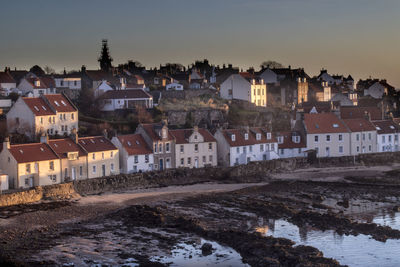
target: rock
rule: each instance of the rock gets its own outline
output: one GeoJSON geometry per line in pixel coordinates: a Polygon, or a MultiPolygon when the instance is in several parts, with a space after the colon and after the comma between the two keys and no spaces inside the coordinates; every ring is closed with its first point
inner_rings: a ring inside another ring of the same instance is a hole
{"type": "Polygon", "coordinates": [[[212,254],[212,250],[213,250],[212,244],[208,243],[204,243],[201,248],[202,252],[203,257],[204,256],[207,256],[212,254]]]}
{"type": "Polygon", "coordinates": [[[393,211],[398,212],[400,212],[400,206],[394,206],[393,209],[393,211]]]}

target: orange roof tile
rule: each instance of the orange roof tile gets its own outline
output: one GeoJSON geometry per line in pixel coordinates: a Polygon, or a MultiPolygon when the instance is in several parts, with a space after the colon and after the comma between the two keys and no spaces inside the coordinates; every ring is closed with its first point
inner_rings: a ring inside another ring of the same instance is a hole
{"type": "Polygon", "coordinates": [[[126,151],[127,151],[128,155],[141,155],[150,154],[153,152],[152,151],[148,146],[143,138],[140,134],[131,134],[129,135],[122,135],[117,137],[126,151]]]}
{"type": "Polygon", "coordinates": [[[52,150],[46,143],[34,143],[30,144],[26,144],[10,145],[10,152],[18,163],[22,163],[42,161],[53,160],[59,159],[58,155],[54,152],[52,150]]]}

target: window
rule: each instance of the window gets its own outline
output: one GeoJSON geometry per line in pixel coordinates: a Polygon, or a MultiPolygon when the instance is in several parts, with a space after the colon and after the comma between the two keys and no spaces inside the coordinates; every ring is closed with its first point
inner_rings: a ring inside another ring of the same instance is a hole
{"type": "Polygon", "coordinates": [[[298,147],[298,154],[300,154],[302,152],[300,147],[299,149],[298,147]]]}
{"type": "Polygon", "coordinates": [[[95,160],[95,153],[92,154],[92,159],[95,160]]]}
{"type": "Polygon", "coordinates": [[[267,155],[265,154],[263,154],[263,159],[264,161],[267,160],[267,155]]]}
{"type": "Polygon", "coordinates": [[[315,135],[314,138],[314,140],[317,144],[318,140],[318,135],[315,135]]]}
{"type": "Polygon", "coordinates": [[[394,140],[397,141],[398,141],[398,135],[396,133],[394,136],[394,140]]]}
{"type": "Polygon", "coordinates": [[[95,173],[96,173],[96,166],[93,166],[92,168],[92,172],[95,173]]]}
{"type": "Polygon", "coordinates": [[[330,142],[330,139],[331,141],[330,135],[326,135],[326,141],[329,142],[330,142]]]}
{"type": "Polygon", "coordinates": [[[190,165],[191,163],[191,158],[189,156],[187,159],[187,164],[190,165]]]}
{"type": "Polygon", "coordinates": [[[61,131],[64,131],[64,125],[61,126],[61,131]]]}
{"type": "Polygon", "coordinates": [[[134,157],[134,163],[138,163],[139,161],[138,160],[138,156],[136,154],[134,157]]]}
{"type": "Polygon", "coordinates": [[[231,140],[234,141],[235,141],[235,134],[232,134],[231,136],[231,140]]]}
{"type": "Polygon", "coordinates": [[[238,165],[239,163],[239,158],[236,158],[235,161],[235,165],[238,165]]]}
{"type": "Polygon", "coordinates": [[[110,152],[110,157],[113,158],[114,154],[113,155],[113,151],[110,152]]]}
{"type": "Polygon", "coordinates": [[[280,154],[283,155],[284,155],[284,149],[280,149],[280,154]]]}
{"type": "Polygon", "coordinates": [[[372,151],[372,147],[373,146],[369,145],[369,151],[372,151]]]}
{"type": "Polygon", "coordinates": [[[262,144],[260,144],[260,151],[264,151],[264,145],[262,144]]]}
{"type": "Polygon", "coordinates": [[[162,148],[162,144],[159,144],[159,152],[162,153],[163,149],[162,148]]]}
{"type": "Polygon", "coordinates": [[[385,143],[385,136],[382,136],[382,143],[385,143]]]}
{"type": "Polygon", "coordinates": [[[145,163],[148,163],[149,161],[149,155],[145,155],[145,163]]]}
{"type": "Polygon", "coordinates": [[[339,134],[338,139],[340,142],[341,140],[342,142],[343,138],[342,134],[339,134]]]}
{"type": "Polygon", "coordinates": [[[104,152],[102,152],[102,159],[104,159],[104,152]]]}
{"type": "Polygon", "coordinates": [[[53,122],[52,121],[51,117],[49,117],[49,123],[53,122]]]}
{"type": "Polygon", "coordinates": [[[368,139],[371,140],[372,138],[372,134],[370,133],[368,133],[368,139]]]}
{"type": "Polygon", "coordinates": [[[249,146],[249,151],[252,152],[253,151],[253,147],[251,146],[249,146]]]}
{"type": "Polygon", "coordinates": [[[114,164],[112,162],[110,166],[112,172],[113,170],[114,172],[114,164]]]}
{"type": "Polygon", "coordinates": [[[247,151],[247,147],[245,145],[243,148],[243,153],[246,153],[247,151]]]}
{"type": "Polygon", "coordinates": [[[262,134],[258,133],[256,135],[256,140],[260,140],[261,139],[261,135],[262,134]]]}
{"type": "Polygon", "coordinates": [[[52,121],[53,123],[54,125],[55,123],[55,116],[54,116],[52,121]]]}
{"type": "Polygon", "coordinates": [[[49,165],[49,169],[54,171],[54,161],[50,161],[49,165]]]}
{"type": "Polygon", "coordinates": [[[63,116],[62,118],[62,114],[58,115],[60,116],[60,120],[62,120],[63,116]]]}
{"type": "Polygon", "coordinates": [[[198,144],[195,144],[194,150],[196,151],[194,152],[198,152],[198,144]]]}
{"type": "Polygon", "coordinates": [[[157,144],[154,144],[154,153],[157,153],[157,144]]]}
{"type": "MultiPolygon", "coordinates": [[[[319,148],[317,146],[315,149],[317,156],[319,153],[319,148]]],[[[340,147],[339,148],[340,150],[340,147]]]]}
{"type": "Polygon", "coordinates": [[[211,150],[212,150],[212,143],[209,143],[208,145],[208,149],[211,150]]]}
{"type": "Polygon", "coordinates": [[[40,123],[43,124],[43,117],[40,118],[40,123]]]}
{"type": "Polygon", "coordinates": [[[80,166],[79,169],[79,175],[82,176],[83,174],[83,166],[80,166]]]}
{"type": "Polygon", "coordinates": [[[52,182],[56,182],[57,178],[57,176],[55,175],[48,175],[48,177],[52,182]]]}
{"type": "Polygon", "coordinates": [[[388,137],[388,142],[391,142],[392,140],[392,136],[390,134],[388,137]]]}
{"type": "Polygon", "coordinates": [[[213,156],[211,155],[209,155],[209,161],[212,162],[213,160],[213,156]]]}
{"type": "Polygon", "coordinates": [[[233,95],[233,90],[231,89],[228,90],[228,95],[231,96],[233,95]]]}
{"type": "Polygon", "coordinates": [[[358,145],[356,148],[357,153],[358,152],[360,151],[360,147],[358,145]]]}
{"type": "Polygon", "coordinates": [[[71,119],[74,120],[74,113],[71,113],[71,119]]]}
{"type": "Polygon", "coordinates": [[[359,141],[359,134],[356,134],[356,141],[359,141]]]}
{"type": "Polygon", "coordinates": [[[31,173],[31,166],[28,162],[28,164],[26,164],[26,173],[31,173]]]}
{"type": "Polygon", "coordinates": [[[245,140],[248,140],[248,133],[246,133],[244,134],[245,140]]]}
{"type": "Polygon", "coordinates": [[[267,133],[267,139],[271,139],[271,133],[267,133]]]}
{"type": "Polygon", "coordinates": [[[257,89],[257,95],[261,95],[261,90],[259,89],[257,89]]]}
{"type": "Polygon", "coordinates": [[[184,158],[181,158],[180,162],[182,162],[179,164],[184,165],[184,158]]]}
{"type": "Polygon", "coordinates": [[[240,153],[240,147],[237,147],[236,150],[237,153],[240,153]]]}
{"type": "Polygon", "coordinates": [[[184,151],[184,145],[180,145],[180,153],[183,153],[184,151]]]}
{"type": "Polygon", "coordinates": [[[206,163],[206,156],[204,156],[202,157],[203,163],[206,163]]]}
{"type": "Polygon", "coordinates": [[[274,144],[270,144],[271,148],[271,150],[274,150],[274,144]]]}
{"type": "Polygon", "coordinates": [[[365,133],[363,133],[362,136],[362,140],[365,141],[365,133]]]}
{"type": "Polygon", "coordinates": [[[197,140],[197,135],[196,136],[195,134],[194,139],[197,140]]]}
{"type": "Polygon", "coordinates": [[[166,145],[166,153],[169,153],[170,151],[170,143],[166,143],[165,147],[166,145]]]}

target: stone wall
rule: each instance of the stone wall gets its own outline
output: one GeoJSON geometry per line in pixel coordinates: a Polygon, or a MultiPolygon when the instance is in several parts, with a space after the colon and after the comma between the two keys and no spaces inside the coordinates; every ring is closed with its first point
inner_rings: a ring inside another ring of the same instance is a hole
{"type": "MultiPolygon", "coordinates": [[[[272,172],[290,171],[310,166],[306,158],[290,158],[267,161],[253,162],[247,165],[241,165],[233,167],[212,167],[197,169],[172,169],[161,172],[152,172],[124,175],[124,174],[107,177],[76,181],[69,183],[39,187],[18,192],[4,194],[0,195],[0,206],[6,206],[31,203],[46,199],[56,200],[59,199],[67,199],[81,195],[97,194],[107,192],[112,192],[130,189],[137,189],[175,185],[186,185],[205,182],[244,183],[259,182],[265,180],[272,172]]],[[[387,165],[391,163],[400,163],[400,152],[388,153],[367,154],[355,157],[351,156],[332,158],[317,158],[311,167],[339,167],[357,165],[369,166],[380,165],[387,165]]]]}
{"type": "Polygon", "coordinates": [[[210,125],[214,122],[218,122],[222,124],[227,121],[226,117],[222,111],[218,109],[208,109],[204,108],[206,109],[201,109],[189,111],[185,111],[181,110],[177,111],[168,111],[167,115],[168,117],[168,123],[171,125],[184,125],[188,117],[189,112],[192,119],[193,125],[199,125],[203,121],[210,125]]]}

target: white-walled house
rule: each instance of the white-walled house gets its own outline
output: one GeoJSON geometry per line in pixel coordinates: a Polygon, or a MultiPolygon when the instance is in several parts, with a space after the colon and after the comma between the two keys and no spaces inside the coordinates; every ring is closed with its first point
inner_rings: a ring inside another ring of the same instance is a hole
{"type": "Polygon", "coordinates": [[[78,129],[78,110],[66,96],[59,94],[54,94],[50,95],[42,95],[36,98],[20,97],[7,114],[7,124],[8,132],[12,133],[16,132],[26,135],[32,139],[36,136],[46,132],[50,135],[69,135],[73,129],[78,129]]]}
{"type": "Polygon", "coordinates": [[[172,83],[166,85],[166,89],[167,91],[171,90],[182,91],[183,89],[183,85],[179,83],[174,83],[176,82],[172,83]]]}
{"type": "Polygon", "coordinates": [[[53,78],[47,77],[27,77],[22,79],[18,85],[18,90],[24,95],[28,95],[30,92],[33,96],[34,97],[38,97],[45,94],[52,94],[56,93],[55,83],[53,78]]]}
{"type": "Polygon", "coordinates": [[[377,133],[377,151],[375,152],[393,152],[398,151],[400,150],[399,143],[400,130],[397,124],[391,120],[382,120],[378,121],[372,121],[372,122],[376,129],[377,133]]]}
{"type": "Polygon", "coordinates": [[[125,173],[126,174],[140,172],[152,171],[154,166],[154,158],[153,153],[151,149],[140,134],[131,134],[127,135],[123,135],[117,136],[112,138],[111,142],[119,149],[121,173],[125,173]]]}
{"type": "Polygon", "coordinates": [[[63,93],[67,94],[70,98],[75,99],[78,97],[80,92],[82,88],[82,79],[80,73],[70,73],[72,74],[68,74],[54,75],[54,80],[56,89],[58,93],[63,93]]]}
{"type": "Polygon", "coordinates": [[[153,96],[141,89],[130,89],[128,90],[116,90],[108,91],[100,97],[101,101],[101,105],[100,109],[103,111],[113,111],[123,109],[133,109],[137,106],[141,106],[149,109],[153,108],[153,96]]]}
{"type": "Polygon", "coordinates": [[[218,129],[214,136],[217,141],[218,161],[221,166],[232,166],[246,164],[252,161],[270,160],[279,158],[278,151],[278,143],[276,138],[272,134],[272,133],[265,128],[259,127],[253,127],[255,128],[243,129],[228,129],[224,130],[218,129]]]}
{"type": "Polygon", "coordinates": [[[276,134],[277,142],[278,140],[279,156],[280,158],[284,158],[303,157],[307,156],[305,150],[306,152],[307,148],[306,143],[304,139],[298,132],[294,131],[290,132],[280,132],[276,134]]]}
{"type": "Polygon", "coordinates": [[[217,166],[217,143],[215,138],[211,134],[208,130],[200,128],[196,126],[192,129],[186,129],[170,130],[170,132],[175,139],[175,147],[176,167],[199,168],[210,166],[217,166]]]}
{"type": "Polygon", "coordinates": [[[264,80],[257,77],[252,77],[247,73],[242,73],[240,74],[233,74],[229,76],[226,80],[221,83],[220,88],[220,94],[221,98],[228,99],[235,99],[247,101],[254,104],[257,106],[267,107],[267,88],[264,80]]]}
{"type": "Polygon", "coordinates": [[[0,93],[3,95],[8,96],[12,91],[12,90],[16,88],[16,82],[12,76],[7,72],[0,72],[0,93]]]}
{"type": "Polygon", "coordinates": [[[351,119],[343,119],[343,121],[350,131],[350,138],[351,136],[350,145],[350,155],[355,155],[367,153],[373,153],[377,152],[377,131],[374,125],[368,120],[364,118],[355,118],[351,119]]]}
{"type": "Polygon", "coordinates": [[[346,156],[350,155],[350,130],[346,126],[342,120],[332,113],[319,113],[315,114],[304,114],[304,129],[305,127],[307,150],[316,150],[317,157],[333,157],[346,156]]]}

